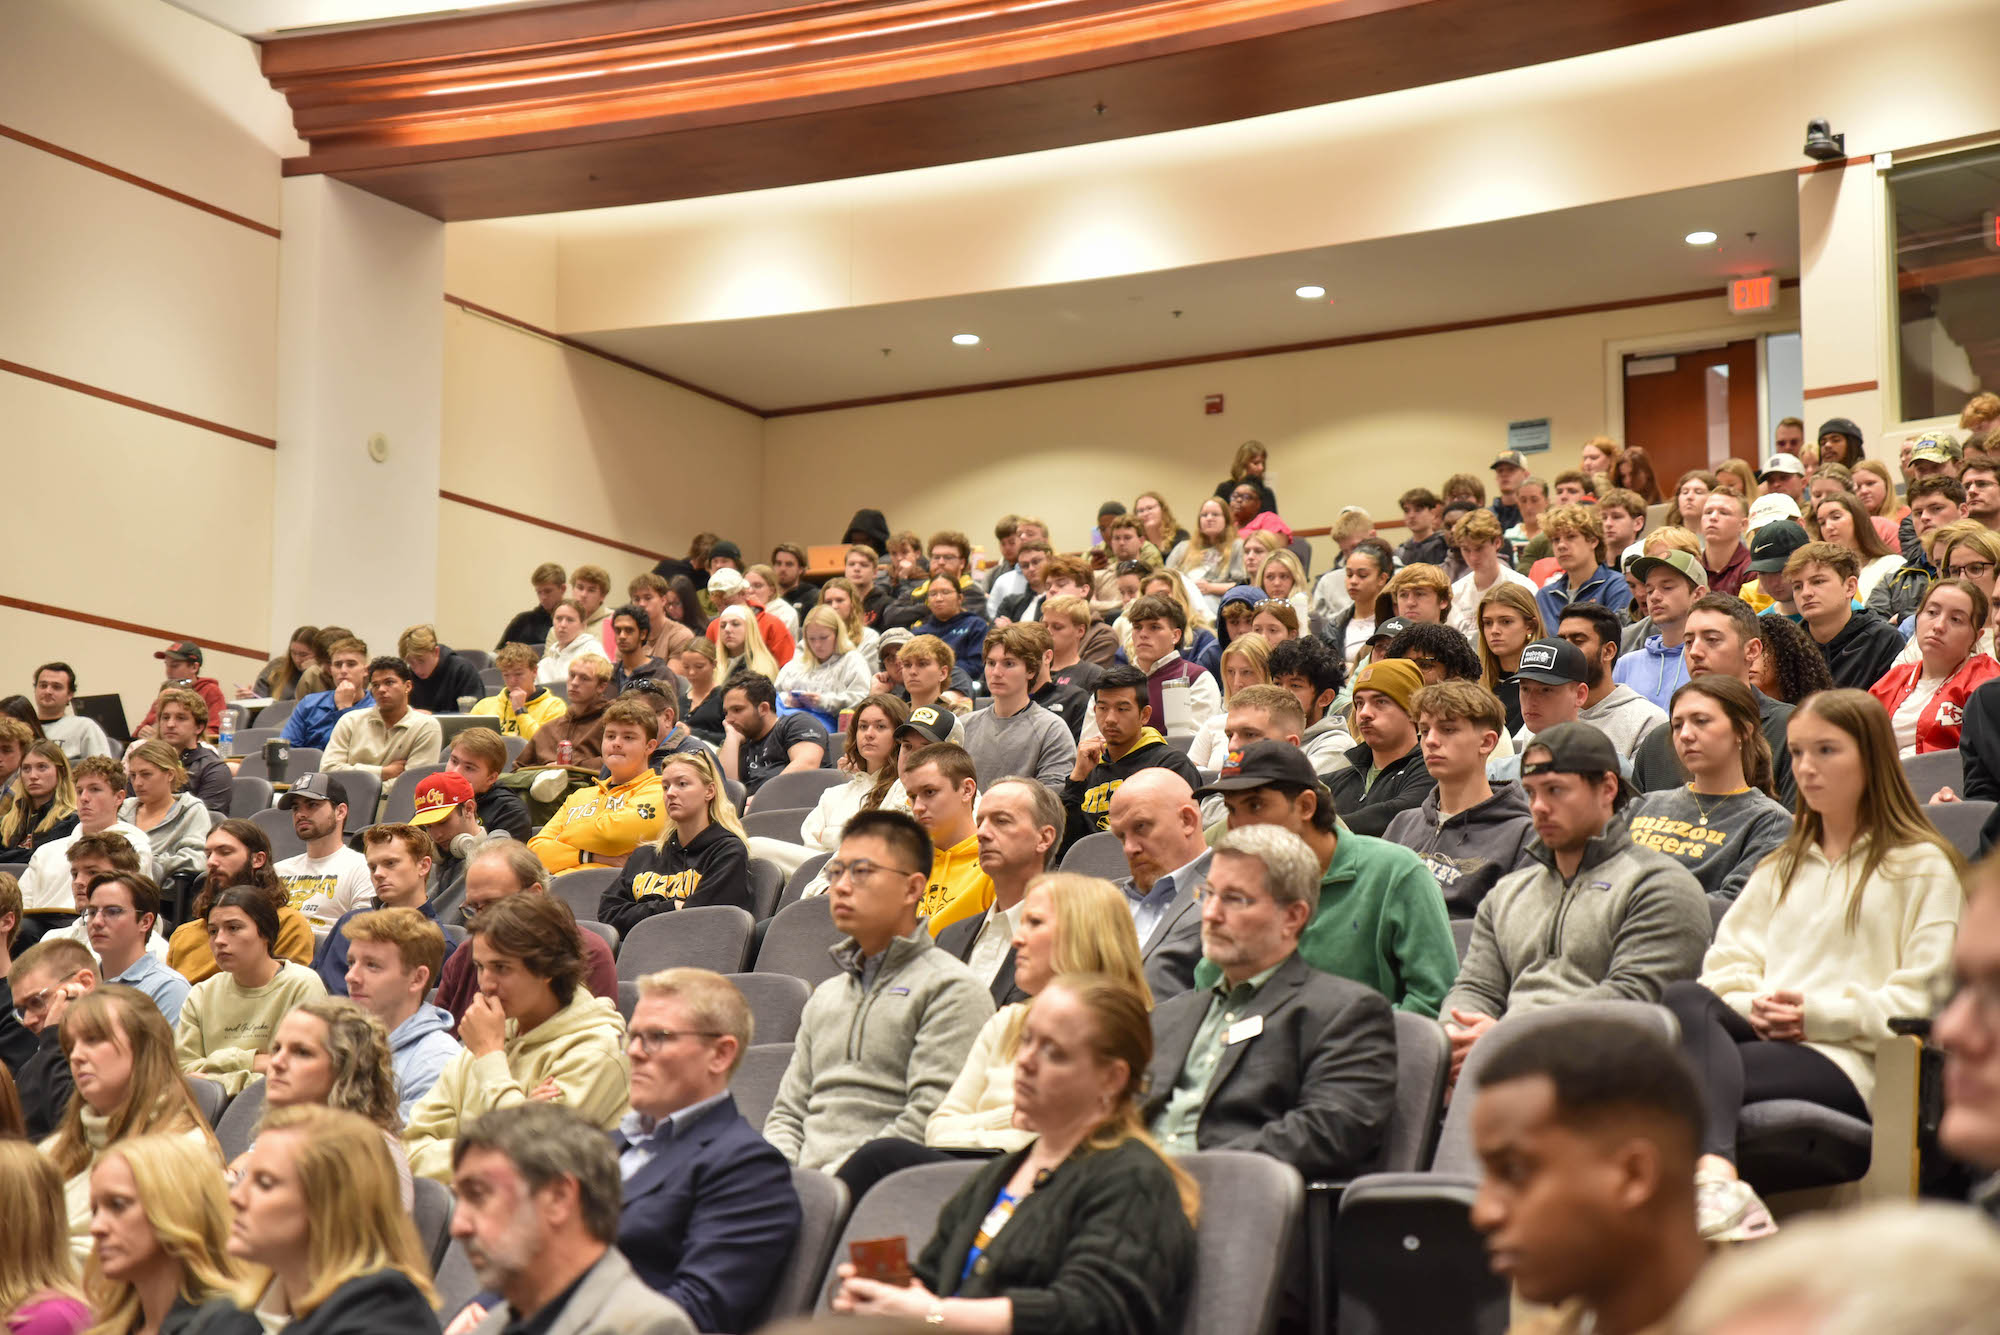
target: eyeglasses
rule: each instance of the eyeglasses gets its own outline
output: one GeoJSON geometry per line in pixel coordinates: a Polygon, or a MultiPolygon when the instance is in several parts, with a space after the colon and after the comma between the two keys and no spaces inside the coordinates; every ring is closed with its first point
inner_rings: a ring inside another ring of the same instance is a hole
{"type": "Polygon", "coordinates": [[[849,863],[834,861],[823,864],[822,871],[829,886],[838,884],[844,879],[851,879],[857,882],[868,880],[879,873],[889,873],[899,875],[914,875],[925,874],[908,869],[880,866],[864,859],[849,863]]]}
{"type": "Polygon", "coordinates": [[[17,999],[15,1008],[17,1016],[24,1022],[35,1022],[46,1012],[56,992],[84,969],[78,968],[60,978],[50,985],[28,996],[17,999]]]}
{"type": "Polygon", "coordinates": [[[1254,907],[1260,902],[1257,898],[1235,891],[1218,892],[1210,883],[1204,881],[1195,888],[1195,895],[1198,902],[1204,906],[1212,900],[1219,903],[1224,910],[1232,914],[1242,912],[1254,907]]]}
{"type": "Polygon", "coordinates": [[[1993,573],[1996,568],[1996,563],[1989,561],[1970,562],[1947,568],[1946,576],[1953,577],[1983,578],[1993,573]]]}
{"type": "Polygon", "coordinates": [[[108,922],[114,922],[120,917],[128,914],[133,911],[123,906],[111,905],[86,907],[82,915],[86,921],[102,919],[108,922]]]}
{"type": "Polygon", "coordinates": [[[649,1029],[645,1030],[630,1030],[629,1037],[639,1048],[643,1055],[652,1056],[662,1048],[682,1038],[693,1037],[713,1040],[723,1035],[714,1031],[685,1031],[649,1029]]]}

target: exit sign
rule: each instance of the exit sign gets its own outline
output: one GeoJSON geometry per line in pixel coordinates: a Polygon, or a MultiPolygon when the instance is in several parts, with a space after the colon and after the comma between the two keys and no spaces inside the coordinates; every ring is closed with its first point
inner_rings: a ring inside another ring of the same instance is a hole
{"type": "Polygon", "coordinates": [[[1765,312],[1773,309],[1776,305],[1778,282],[1773,274],[1731,280],[1728,292],[1731,312],[1735,314],[1745,314],[1765,312]]]}

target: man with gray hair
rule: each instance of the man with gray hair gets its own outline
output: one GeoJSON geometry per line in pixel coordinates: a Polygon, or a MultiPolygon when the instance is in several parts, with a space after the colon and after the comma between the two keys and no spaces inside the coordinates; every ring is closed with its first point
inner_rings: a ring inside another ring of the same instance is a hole
{"type": "Polygon", "coordinates": [[[1013,938],[1029,883],[1050,869],[1065,827],[1064,809],[1054,791],[1032,778],[1010,777],[995,781],[978,800],[974,822],[980,869],[993,884],[994,899],[987,911],[946,926],[936,939],[939,948],[966,963],[978,981],[988,986],[996,1006],[1029,999],[1015,986],[1013,938]]]}
{"type": "Polygon", "coordinates": [[[1231,830],[1217,841],[1200,894],[1203,955],[1222,972],[1215,987],[1188,991],[1160,1003],[1153,1015],[1155,1051],[1143,1113],[1163,1149],[1175,1154],[1219,1148],[1262,1152],[1292,1165],[1308,1179],[1351,1177],[1372,1168],[1394,1103],[1397,1037],[1389,1001],[1373,988],[1314,969],[1298,955],[1299,936],[1319,906],[1320,859],[1299,835],[1276,825],[1249,825],[1231,830]]]}
{"type": "Polygon", "coordinates": [[[639,999],[630,1019],[626,1052],[631,1064],[631,1108],[612,1138],[625,1188],[617,1244],[643,1282],[681,1306],[702,1332],[742,1332],[752,1328],[769,1298],[772,1260],[791,1253],[803,1216],[786,1159],[742,1118],[728,1086],[755,1034],[749,1005],[734,984],[719,974],[700,968],[673,968],[638,978],[639,999]]]}
{"type": "Polygon", "coordinates": [[[499,1335],[504,1331],[561,1331],[568,1335],[691,1335],[696,1329],[684,1310],[643,1283],[614,1245],[620,1218],[620,1178],[616,1155],[601,1131],[570,1111],[546,1102],[530,1102],[491,1111],[461,1130],[453,1150],[453,1188],[457,1201],[450,1226],[483,1286],[500,1294],[503,1302],[487,1312],[476,1328],[477,1335],[499,1335]]]}
{"type": "MultiPolygon", "coordinates": [[[[463,914],[468,927],[483,908],[516,893],[546,893],[551,876],[538,857],[520,842],[502,833],[489,835],[467,855],[465,866],[463,914]]],[[[440,974],[433,1002],[451,1013],[455,1027],[479,990],[470,937],[449,954],[440,974]]],[[[594,995],[618,1002],[616,959],[608,943],[594,932],[579,929],[584,955],[586,984],[594,995]]]]}

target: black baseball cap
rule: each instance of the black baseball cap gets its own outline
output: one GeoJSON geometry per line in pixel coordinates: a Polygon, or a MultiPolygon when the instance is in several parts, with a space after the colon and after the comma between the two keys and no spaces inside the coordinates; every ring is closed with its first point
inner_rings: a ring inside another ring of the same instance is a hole
{"type": "Polygon", "coordinates": [[[1633,790],[1623,776],[1623,761],[1615,746],[1601,730],[1586,722],[1572,721],[1555,725],[1539,733],[1523,747],[1520,773],[1523,778],[1545,774],[1571,774],[1596,775],[1608,773],[1619,776],[1621,792],[1630,797],[1633,790]]]}
{"type": "Polygon", "coordinates": [[[1381,621],[1368,638],[1369,643],[1379,640],[1392,640],[1415,623],[1398,616],[1392,616],[1381,621]]]}
{"type": "Polygon", "coordinates": [[[288,810],[301,799],[331,803],[337,805],[348,805],[349,799],[343,783],[334,776],[323,772],[308,772],[295,781],[277,803],[279,810],[288,810]]]}
{"type": "Polygon", "coordinates": [[[171,642],[164,650],[156,651],[153,656],[157,659],[172,658],[189,661],[199,665],[204,662],[204,655],[200,646],[191,641],[171,642]]]}
{"type": "Polygon", "coordinates": [[[1515,676],[1540,683],[1555,685],[1587,682],[1589,678],[1587,661],[1581,650],[1567,640],[1553,638],[1535,641],[1524,647],[1515,676]]]}
{"type": "Polygon", "coordinates": [[[1811,541],[1803,526],[1794,519],[1777,519],[1761,525],[1752,536],[1749,544],[1751,559],[1749,570],[1759,574],[1781,572],[1792,554],[1811,541]]]}
{"type": "Polygon", "coordinates": [[[1300,748],[1284,741],[1260,740],[1240,749],[1232,748],[1227,755],[1216,780],[1197,790],[1196,797],[1249,790],[1273,784],[1278,784],[1325,793],[1310,760],[1300,748]]]}
{"type": "Polygon", "coordinates": [[[914,732],[931,744],[953,741],[959,729],[959,722],[956,714],[949,709],[927,704],[913,710],[908,720],[896,728],[894,736],[899,739],[907,732],[914,732]]]}

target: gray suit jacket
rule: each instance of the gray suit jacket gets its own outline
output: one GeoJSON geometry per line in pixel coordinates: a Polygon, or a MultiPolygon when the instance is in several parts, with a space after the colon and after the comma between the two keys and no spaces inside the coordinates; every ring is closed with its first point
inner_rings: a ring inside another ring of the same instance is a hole
{"type": "MultiPolygon", "coordinates": [[[[1202,958],[1201,911],[1195,899],[1195,887],[1206,878],[1212,855],[1206,850],[1189,867],[1167,909],[1146,941],[1141,942],[1144,972],[1156,1003],[1192,989],[1195,968],[1202,958]]],[[[1129,875],[1113,883],[1129,897],[1137,888],[1129,875]]]]}
{"type": "MultiPolygon", "coordinates": [[[[588,1270],[548,1330],[546,1335],[696,1335],[693,1324],[679,1305],[655,1292],[639,1279],[616,1246],[608,1248],[598,1263],[588,1270]]],[[[508,1304],[502,1301],[486,1313],[473,1335],[499,1335],[514,1317],[508,1304]]]]}
{"type": "MultiPolygon", "coordinates": [[[[1296,952],[1280,966],[1242,1014],[1263,1016],[1261,1032],[1226,1046],[1213,1074],[1197,1128],[1198,1148],[1258,1151],[1291,1164],[1309,1181],[1350,1178],[1374,1166],[1395,1100],[1397,1050],[1393,1016],[1388,1002],[1372,988],[1313,969],[1296,952]]],[[[1165,1108],[1215,993],[1189,990],[1156,1006],[1152,1019],[1156,1050],[1143,1115],[1150,1125],[1165,1108]]]]}

